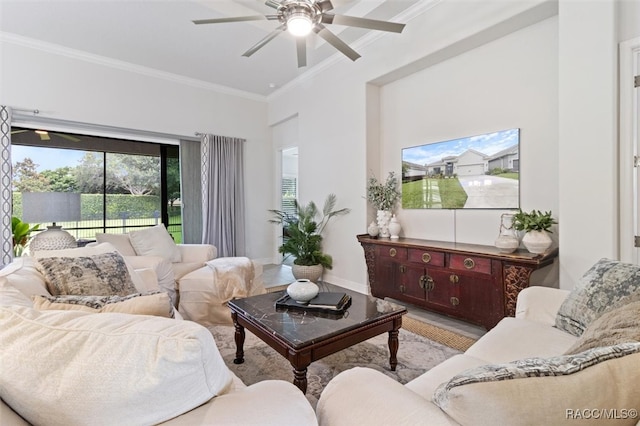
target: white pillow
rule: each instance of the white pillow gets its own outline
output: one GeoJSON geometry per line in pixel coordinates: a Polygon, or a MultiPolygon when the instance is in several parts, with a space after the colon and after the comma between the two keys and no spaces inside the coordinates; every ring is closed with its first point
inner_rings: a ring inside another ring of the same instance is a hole
{"type": "Polygon", "coordinates": [[[232,377],[221,356],[209,331],[196,323],[162,318],[113,313],[94,314],[77,311],[42,311],[20,307],[0,307],[0,329],[2,378],[0,384],[0,397],[15,411],[31,424],[64,425],[126,425],[158,424],[180,415],[227,391],[231,387],[232,377]]]}
{"type": "Polygon", "coordinates": [[[126,256],[135,256],[136,254],[135,250],[132,245],[128,234],[116,234],[96,233],[96,241],[99,243],[110,243],[119,251],[121,255],[126,256]]]}
{"type": "Polygon", "coordinates": [[[128,234],[132,245],[137,255],[142,256],[159,256],[169,260],[171,262],[181,262],[181,254],[179,249],[164,226],[160,224],[152,227],[137,231],[133,231],[128,234]]]}
{"type": "MultiPolygon", "coordinates": [[[[108,243],[102,243],[94,245],[77,248],[60,250],[47,250],[37,251],[33,253],[33,257],[37,258],[58,257],[84,257],[113,252],[118,252],[112,244],[108,243]]],[[[136,272],[126,259],[127,258],[123,258],[132,281],[135,287],[140,292],[148,291],[148,285],[146,285],[144,281],[136,272]]]]}
{"type": "Polygon", "coordinates": [[[16,288],[9,284],[8,280],[4,277],[0,277],[0,306],[20,306],[32,308],[33,307],[33,303],[27,296],[22,293],[16,288]]]}

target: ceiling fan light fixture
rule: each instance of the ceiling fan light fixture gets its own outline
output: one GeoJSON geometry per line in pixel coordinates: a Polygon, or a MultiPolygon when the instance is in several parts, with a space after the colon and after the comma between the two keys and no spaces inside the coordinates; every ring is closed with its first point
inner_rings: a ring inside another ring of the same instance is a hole
{"type": "Polygon", "coordinates": [[[287,28],[290,33],[291,34],[297,37],[307,36],[311,31],[313,27],[313,22],[310,16],[305,12],[292,12],[287,18],[287,28]]]}

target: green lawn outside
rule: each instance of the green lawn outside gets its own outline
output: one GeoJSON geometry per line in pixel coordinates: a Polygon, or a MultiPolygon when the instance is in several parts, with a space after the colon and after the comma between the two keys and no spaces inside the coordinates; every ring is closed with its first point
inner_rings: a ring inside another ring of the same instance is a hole
{"type": "Polygon", "coordinates": [[[504,173],[496,175],[497,176],[501,177],[506,178],[517,180],[519,179],[519,173],[517,172],[507,172],[509,173],[504,173]]]}
{"type": "Polygon", "coordinates": [[[410,182],[406,182],[402,184],[402,207],[407,209],[418,208],[443,208],[447,209],[464,207],[467,199],[467,195],[456,177],[446,179],[426,179],[410,182]]]}

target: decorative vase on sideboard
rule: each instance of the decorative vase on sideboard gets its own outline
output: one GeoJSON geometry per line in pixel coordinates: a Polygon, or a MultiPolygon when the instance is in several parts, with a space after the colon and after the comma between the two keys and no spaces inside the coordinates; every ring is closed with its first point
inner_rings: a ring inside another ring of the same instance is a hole
{"type": "Polygon", "coordinates": [[[389,228],[390,238],[393,239],[398,239],[402,228],[395,215],[395,213],[390,220],[389,224],[389,228]]]}
{"type": "Polygon", "coordinates": [[[522,240],[523,243],[529,252],[537,254],[543,253],[552,245],[552,241],[549,235],[546,231],[533,230],[527,232],[524,236],[522,240]]]}
{"type": "Polygon", "coordinates": [[[391,212],[387,210],[377,210],[377,220],[379,231],[379,236],[385,238],[390,237],[389,228],[389,224],[391,217],[391,212]]]}
{"type": "Polygon", "coordinates": [[[519,246],[520,242],[516,234],[513,224],[514,214],[505,213],[501,215],[501,222],[499,231],[499,235],[495,241],[494,245],[503,253],[513,253],[519,246]]]}

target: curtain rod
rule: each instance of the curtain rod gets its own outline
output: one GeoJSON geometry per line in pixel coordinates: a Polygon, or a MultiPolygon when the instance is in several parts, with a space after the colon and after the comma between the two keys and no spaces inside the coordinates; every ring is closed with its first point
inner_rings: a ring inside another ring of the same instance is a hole
{"type": "MultiPolygon", "coordinates": [[[[237,140],[241,142],[246,142],[246,139],[237,137],[225,136],[218,135],[214,135],[212,136],[217,136],[229,138],[237,140]]],[[[194,135],[198,137],[201,137],[206,135],[206,133],[199,132],[195,132],[194,135]]]]}

